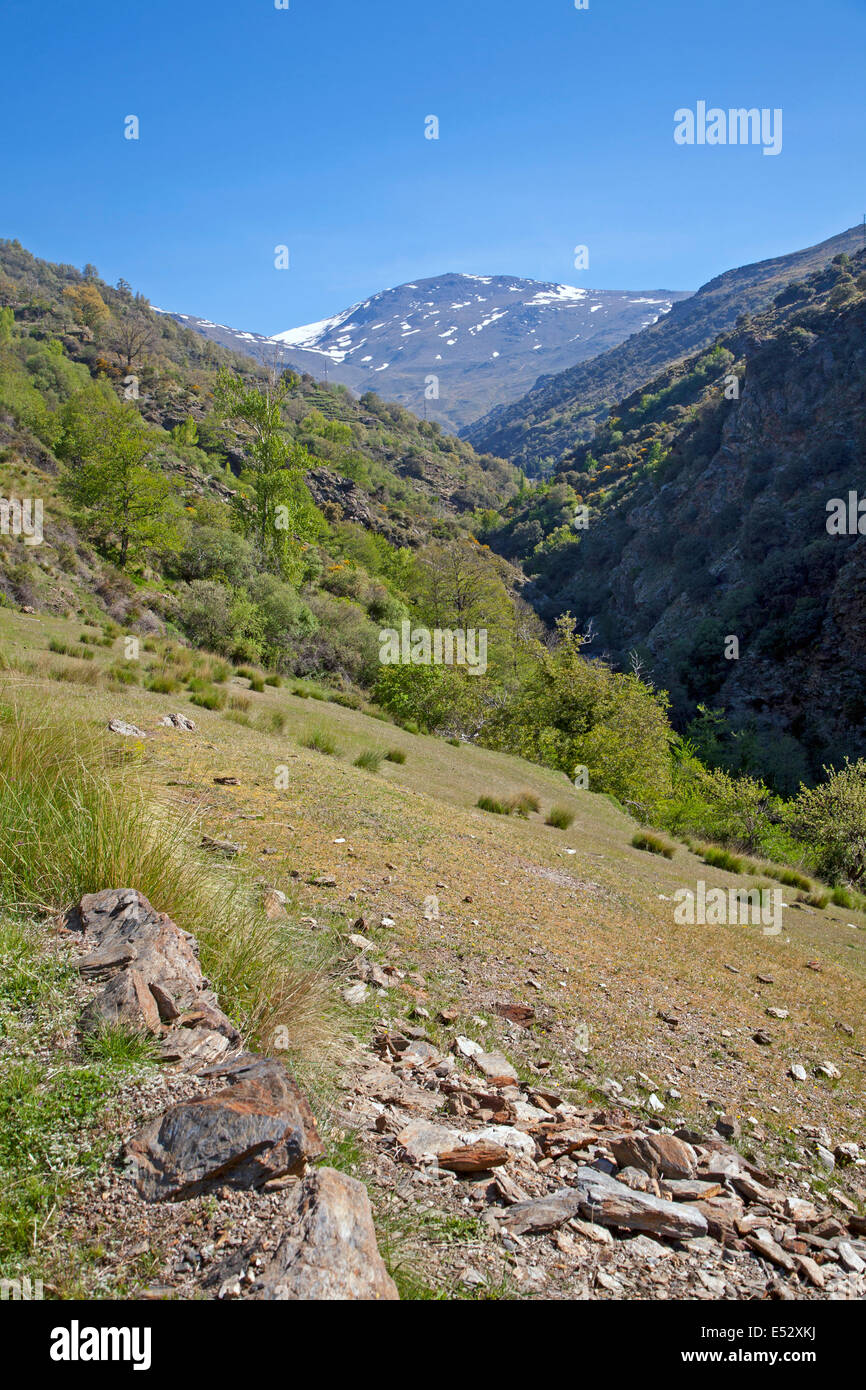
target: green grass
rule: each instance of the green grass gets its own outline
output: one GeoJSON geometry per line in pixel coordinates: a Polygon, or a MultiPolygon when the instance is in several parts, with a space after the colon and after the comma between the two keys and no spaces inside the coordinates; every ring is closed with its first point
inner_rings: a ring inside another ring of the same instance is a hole
{"type": "Polygon", "coordinates": [[[97,1031],[83,1036],[81,1047],[83,1056],[93,1062],[100,1062],[110,1067],[125,1069],[134,1068],[148,1064],[155,1064],[159,1058],[159,1052],[153,1038],[148,1034],[122,1024],[103,1024],[97,1031]]]}
{"type": "Polygon", "coordinates": [[[505,802],[490,796],[483,795],[475,802],[478,808],[493,814],[502,815],[509,815],[511,810],[510,806],[505,802]]]}
{"type": "Polygon", "coordinates": [[[530,792],[524,791],[517,794],[510,799],[509,806],[511,812],[522,818],[528,818],[531,812],[540,812],[540,802],[538,797],[530,792]]]}
{"type": "Polygon", "coordinates": [[[180,690],[180,682],[173,677],[168,675],[160,675],[154,677],[146,683],[146,688],[153,693],[164,694],[173,694],[180,690]]]}
{"type": "Polygon", "coordinates": [[[675,847],[671,842],[652,832],[640,832],[634,835],[630,843],[633,847],[672,859],[675,852],[675,847]]]}
{"type": "Polygon", "coordinates": [[[553,806],[545,820],[545,825],[564,830],[568,829],[574,820],[574,813],[567,808],[560,806],[553,806]]]}
{"type": "Polygon", "coordinates": [[[390,749],[385,754],[385,760],[395,764],[405,764],[406,760],[406,753],[399,749],[390,749]]]}
{"type": "Polygon", "coordinates": [[[726,849],[719,847],[704,847],[701,853],[701,859],[709,866],[721,869],[736,874],[746,874],[755,870],[755,866],[749,860],[726,849]]]}

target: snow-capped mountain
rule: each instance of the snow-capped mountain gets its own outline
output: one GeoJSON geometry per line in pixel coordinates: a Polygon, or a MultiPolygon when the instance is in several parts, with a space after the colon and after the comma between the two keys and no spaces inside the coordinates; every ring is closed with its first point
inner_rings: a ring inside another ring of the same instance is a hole
{"type": "Polygon", "coordinates": [[[188,315],[172,314],[179,322],[235,350],[345,384],[360,394],[369,389],[455,431],[479,418],[496,405],[513,401],[530,389],[540,376],[555,373],[608,349],[658,319],[687,294],[674,291],[600,291],[512,277],[451,273],[386,290],[329,318],[268,336],[243,332],[188,315]]]}

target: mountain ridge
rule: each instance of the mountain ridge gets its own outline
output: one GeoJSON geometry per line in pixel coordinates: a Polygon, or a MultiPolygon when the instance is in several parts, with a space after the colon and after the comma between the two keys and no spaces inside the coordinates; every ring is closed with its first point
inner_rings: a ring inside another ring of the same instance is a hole
{"type": "Polygon", "coordinates": [[[578,363],[558,374],[542,377],[519,401],[493,409],[487,416],[461,431],[476,449],[506,457],[529,472],[545,471],[571,449],[588,440],[611,406],[672,364],[709,345],[719,333],[730,330],[741,313],[760,312],[787,283],[817,271],[841,253],[853,254],[863,246],[863,226],[855,226],[810,247],[721,272],[682,302],[674,304],[670,313],[618,345],[586,362],[578,363]]]}
{"type": "Polygon", "coordinates": [[[326,318],[269,335],[246,332],[193,315],[159,310],[205,337],[264,362],[322,375],[361,394],[371,389],[455,432],[492,408],[531,388],[543,373],[554,372],[602,352],[664,315],[690,292],[667,290],[599,290],[513,276],[485,276],[449,272],[385,289],[326,318]]]}

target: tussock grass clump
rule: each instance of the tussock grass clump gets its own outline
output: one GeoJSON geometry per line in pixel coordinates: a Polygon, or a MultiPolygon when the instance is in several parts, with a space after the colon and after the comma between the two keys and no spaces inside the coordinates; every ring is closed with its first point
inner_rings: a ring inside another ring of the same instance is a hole
{"type": "Polygon", "coordinates": [[[269,686],[277,688],[281,687],[283,683],[281,676],[277,674],[270,674],[265,677],[264,683],[269,686]]]}
{"type": "Polygon", "coordinates": [[[149,1064],[156,1064],[159,1060],[159,1050],[152,1036],[124,1024],[103,1024],[96,1032],[83,1035],[81,1046],[82,1055],[88,1060],[102,1062],[114,1068],[134,1068],[149,1064]]]}
{"type": "Polygon", "coordinates": [[[329,756],[336,756],[338,752],[336,741],[330,733],[322,729],[316,729],[301,740],[302,746],[329,756]]]}
{"type": "Polygon", "coordinates": [[[522,818],[527,818],[531,812],[540,812],[540,803],[538,798],[530,792],[524,791],[513,796],[508,803],[510,811],[522,818]]]}
{"type": "Polygon", "coordinates": [[[493,814],[508,815],[511,813],[511,807],[506,803],[495,798],[483,794],[475,803],[478,808],[493,814]]]}
{"type": "Polygon", "coordinates": [[[801,900],[809,906],[822,910],[826,908],[831,900],[831,893],[818,889],[802,897],[801,900]]]}
{"type": "Polygon", "coordinates": [[[373,772],[378,772],[384,755],[380,751],[373,749],[366,749],[354,761],[354,766],[373,772]]]}
{"type": "Polygon", "coordinates": [[[245,695],[236,694],[229,697],[228,703],[229,709],[244,712],[248,711],[250,707],[250,699],[245,695]]]}
{"type": "Polygon", "coordinates": [[[55,638],[49,640],[49,650],[54,653],[88,661],[94,660],[95,653],[86,646],[77,646],[55,638]]]}
{"type": "Polygon", "coordinates": [[[553,806],[545,820],[545,825],[555,828],[566,830],[570,827],[574,819],[574,813],[567,808],[562,806],[553,806]]]}
{"type": "Polygon", "coordinates": [[[228,697],[226,691],[213,686],[192,692],[191,703],[209,710],[223,710],[227,703],[228,697]]]}
{"type": "Polygon", "coordinates": [[[286,717],[282,711],[278,710],[272,710],[260,713],[258,723],[258,727],[267,733],[281,733],[285,727],[286,717]]]}
{"type": "Polygon", "coordinates": [[[56,681],[61,682],[91,686],[98,686],[100,682],[100,673],[97,668],[76,666],[54,666],[48,671],[49,678],[56,681]]]}
{"type": "Polygon", "coordinates": [[[707,865],[737,874],[746,874],[755,867],[750,861],[721,847],[704,847],[701,856],[703,860],[707,865]]]}
{"type": "Polygon", "coordinates": [[[170,675],[156,675],[147,682],[146,687],[150,692],[161,694],[173,694],[180,690],[180,682],[170,675]]]}
{"type": "Polygon", "coordinates": [[[404,764],[406,761],[406,753],[399,749],[390,749],[385,754],[385,760],[395,764],[404,764]]]}
{"type": "Polygon", "coordinates": [[[652,832],[646,831],[635,834],[630,842],[633,847],[672,859],[675,852],[675,846],[664,838],[652,832]]]}
{"type": "Polygon", "coordinates": [[[250,679],[249,689],[255,693],[263,693],[265,686],[264,677],[257,675],[253,675],[250,679]]]}
{"type": "Polygon", "coordinates": [[[340,1042],[327,974],[331,966],[324,934],[312,937],[291,923],[269,923],[257,900],[254,884],[232,867],[215,863],[198,845],[187,808],[182,812],[154,804],[129,763],[111,769],[101,740],[69,728],[48,727],[14,713],[0,722],[0,908],[18,915],[59,914],[85,894],[107,888],[134,887],[199,941],[203,969],[219,994],[222,1006],[254,1046],[283,1027],[289,1051],[301,1067],[325,1065],[340,1042]]]}

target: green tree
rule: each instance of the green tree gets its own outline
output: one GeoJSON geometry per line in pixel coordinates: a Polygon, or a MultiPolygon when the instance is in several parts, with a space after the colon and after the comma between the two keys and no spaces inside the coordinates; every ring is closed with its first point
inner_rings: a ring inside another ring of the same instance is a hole
{"type": "Polygon", "coordinates": [[[308,452],[287,434],[282,418],[282,406],[292,387],[291,380],[284,377],[262,390],[243,381],[226,368],[218,373],[214,394],[216,409],[222,418],[246,425],[250,433],[251,468],[250,477],[253,493],[253,516],[247,527],[255,532],[264,561],[283,575],[297,574],[302,568],[302,551],[324,529],[324,520],[315,505],[304,481],[304,475],[312,461],[308,452]]]}
{"type": "Polygon", "coordinates": [[[571,615],[565,615],[557,621],[558,642],[551,650],[535,639],[529,645],[533,663],[513,697],[498,710],[485,739],[527,758],[565,772],[570,778],[581,765],[588,769],[590,790],[611,793],[624,802],[634,803],[646,818],[670,791],[672,731],[667,717],[668,697],[641,681],[636,674],[615,672],[602,661],[587,661],[581,654],[583,640],[571,615]]]}
{"type": "Polygon", "coordinates": [[[81,515],[89,530],[102,544],[116,547],[120,568],[152,549],[173,551],[180,546],[179,509],[170,481],[148,464],[150,441],[146,426],[132,403],[121,403],[108,388],[93,383],[67,401],[61,412],[61,436],[57,451],[66,464],[61,487],[81,515]]]}
{"type": "Polygon", "coordinates": [[[866,759],[860,758],[853,762],[846,758],[845,766],[839,770],[823,768],[828,780],[813,789],[801,785],[799,794],[788,810],[792,832],[812,850],[818,874],[833,883],[844,880],[858,886],[866,875],[866,759]]]}

